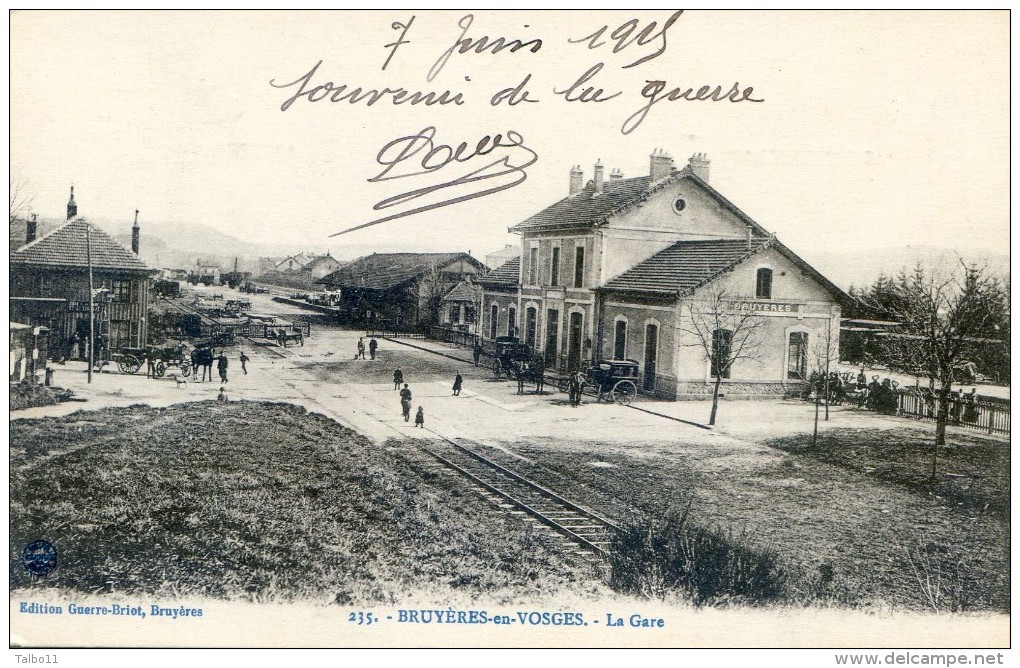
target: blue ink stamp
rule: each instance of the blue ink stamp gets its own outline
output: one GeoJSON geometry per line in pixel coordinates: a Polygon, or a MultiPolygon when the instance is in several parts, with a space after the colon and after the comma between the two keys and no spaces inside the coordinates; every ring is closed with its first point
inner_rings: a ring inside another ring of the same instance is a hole
{"type": "Polygon", "coordinates": [[[22,562],[26,570],[33,575],[44,576],[50,573],[56,568],[58,554],[56,549],[50,542],[43,540],[36,540],[27,545],[23,551],[22,556],[22,562]]]}

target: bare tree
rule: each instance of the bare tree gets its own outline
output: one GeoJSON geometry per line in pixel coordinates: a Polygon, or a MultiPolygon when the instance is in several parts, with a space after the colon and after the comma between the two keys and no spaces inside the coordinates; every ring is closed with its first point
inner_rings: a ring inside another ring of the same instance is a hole
{"type": "Polygon", "coordinates": [[[436,261],[432,259],[414,287],[417,292],[418,303],[419,307],[418,324],[431,325],[437,324],[440,319],[440,309],[444,298],[449,289],[449,281],[445,279],[436,261]]]}
{"type": "Polygon", "coordinates": [[[719,394],[723,378],[728,377],[733,364],[741,360],[760,360],[767,327],[767,318],[753,311],[741,308],[737,298],[728,294],[725,287],[705,286],[684,300],[690,316],[682,319],[678,329],[684,336],[686,346],[700,348],[710,363],[714,382],[709,426],[715,424],[717,414],[719,394]]]}
{"type": "Polygon", "coordinates": [[[16,219],[20,217],[23,211],[26,211],[30,206],[33,198],[29,193],[27,187],[27,182],[24,178],[11,174],[9,178],[9,224],[13,225],[16,219]]]}
{"type": "Polygon", "coordinates": [[[992,341],[986,338],[994,327],[995,309],[990,306],[1002,301],[1002,285],[984,266],[969,266],[961,259],[956,266],[927,269],[919,264],[911,274],[903,273],[888,287],[891,297],[884,306],[887,316],[900,323],[901,333],[888,338],[887,351],[892,367],[928,378],[930,395],[935,398],[936,430],[931,462],[931,479],[936,477],[938,448],[945,445],[946,426],[949,418],[953,385],[966,374],[972,374],[966,368],[975,352],[992,341]]]}
{"type": "Polygon", "coordinates": [[[829,421],[829,410],[831,393],[830,376],[833,367],[839,363],[839,324],[833,317],[829,317],[812,347],[813,366],[815,377],[821,380],[815,388],[815,404],[814,427],[812,443],[813,446],[817,444],[818,425],[820,409],[824,394],[825,421],[829,421]]]}

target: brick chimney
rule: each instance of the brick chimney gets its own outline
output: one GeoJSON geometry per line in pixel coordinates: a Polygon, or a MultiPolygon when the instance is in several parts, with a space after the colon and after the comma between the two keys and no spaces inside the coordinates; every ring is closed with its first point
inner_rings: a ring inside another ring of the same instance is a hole
{"type": "Polygon", "coordinates": [[[67,220],[71,220],[77,216],[77,205],[74,198],[74,188],[72,184],[70,187],[70,196],[69,200],[67,204],[67,220]]]}
{"type": "Polygon", "coordinates": [[[579,165],[573,166],[570,171],[569,195],[573,195],[581,191],[584,185],[583,178],[583,171],[579,165]]]}
{"type": "Polygon", "coordinates": [[[650,184],[654,184],[659,181],[671,175],[673,164],[673,158],[663,149],[655,149],[650,157],[650,184]]]}
{"type": "Polygon", "coordinates": [[[599,159],[594,166],[594,174],[593,178],[594,182],[594,195],[599,195],[603,192],[604,176],[604,167],[599,159]]]}
{"type": "Polygon", "coordinates": [[[34,241],[37,237],[37,214],[32,213],[30,218],[26,222],[26,244],[34,241]]]}
{"type": "Polygon", "coordinates": [[[610,173],[609,178],[610,181],[616,181],[622,179],[624,175],[622,171],[618,168],[614,168],[610,173]]]}
{"type": "Polygon", "coordinates": [[[709,181],[710,167],[710,161],[705,153],[696,153],[690,157],[688,163],[690,171],[706,183],[709,181]]]}
{"type": "MultiPolygon", "coordinates": [[[[134,224],[132,228],[132,238],[131,249],[134,254],[138,255],[139,253],[140,229],[138,223],[138,216],[139,210],[135,210],[135,215],[134,224]]],[[[236,272],[236,265],[235,270],[236,272]]]]}

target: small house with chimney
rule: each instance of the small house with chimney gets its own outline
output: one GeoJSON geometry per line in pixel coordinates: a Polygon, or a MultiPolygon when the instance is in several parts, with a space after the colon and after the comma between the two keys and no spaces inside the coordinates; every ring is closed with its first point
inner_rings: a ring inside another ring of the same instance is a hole
{"type": "Polygon", "coordinates": [[[147,338],[146,315],[148,307],[150,278],[159,272],[149,267],[138,257],[140,234],[136,210],[131,251],[123,247],[104,231],[78,216],[73,193],[67,207],[67,223],[36,239],[34,226],[29,225],[24,244],[10,254],[10,321],[35,327],[40,326],[48,328],[50,355],[56,357],[71,357],[75,351],[84,358],[89,328],[89,274],[91,266],[93,292],[92,299],[97,345],[109,350],[124,347],[145,347],[147,338]]]}
{"type": "MultiPolygon", "coordinates": [[[[708,184],[710,161],[704,154],[695,154],[681,170],[665,150],[655,150],[650,157],[649,174],[631,178],[614,169],[606,179],[602,163],[595,164],[593,178],[585,183],[581,166],[571,168],[567,196],[508,229],[522,237],[515,311],[509,316],[510,278],[500,274],[502,284],[483,278],[482,334],[489,339],[502,334],[516,317],[518,337],[545,356],[547,368],[563,372],[584,368],[595,360],[632,359],[640,366],[639,391],[670,398],[707,396],[716,372],[709,352],[692,337],[690,324],[711,292],[722,292],[732,308],[755,312],[766,334],[754,361],[740,361],[724,371],[725,392],[730,394],[777,395],[806,380],[813,346],[826,330],[838,338],[840,306],[847,299],[844,293],[708,184]]],[[[726,346],[728,331],[711,332],[713,346],[726,346]]]]}

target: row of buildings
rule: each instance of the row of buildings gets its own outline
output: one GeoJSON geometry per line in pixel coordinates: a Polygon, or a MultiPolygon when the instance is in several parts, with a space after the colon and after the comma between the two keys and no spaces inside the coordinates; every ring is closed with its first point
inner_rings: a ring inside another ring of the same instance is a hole
{"type": "MultiPolygon", "coordinates": [[[[376,253],[343,265],[329,256],[292,256],[275,265],[275,274],[315,271],[315,282],[340,294],[340,321],[356,326],[401,330],[444,324],[488,341],[507,336],[519,338],[545,359],[546,368],[562,372],[582,368],[594,360],[632,359],[640,365],[640,390],[664,398],[704,396],[716,375],[723,375],[727,394],[777,395],[804,381],[821,344],[836,351],[844,293],[710,185],[710,161],[698,153],[679,168],[665,151],[655,150],[650,157],[648,174],[630,178],[597,164],[588,181],[579,165],[570,168],[564,197],[508,228],[521,242],[490,255],[491,269],[467,253],[376,253]],[[758,331],[754,352],[722,370],[712,363],[717,350],[737,345],[726,314],[753,314],[758,331]],[[714,296],[725,295],[726,313],[718,314],[705,339],[693,325],[705,319],[700,307],[714,296]]],[[[130,251],[78,216],[72,193],[66,225],[38,239],[29,225],[24,245],[11,253],[11,321],[50,329],[58,351],[83,338],[88,319],[86,236],[90,239],[97,321],[105,344],[112,348],[145,346],[149,278],[156,273],[138,258],[137,212],[130,251]]]]}
{"type": "Polygon", "coordinates": [[[320,279],[320,283],[343,293],[344,316],[354,324],[401,327],[433,321],[463,327],[486,341],[505,336],[518,337],[544,357],[546,368],[564,371],[581,368],[593,360],[632,359],[640,365],[640,390],[663,398],[695,397],[707,394],[716,374],[721,372],[728,395],[779,395],[805,380],[820,347],[837,351],[841,308],[849,297],[709,184],[710,159],[696,153],[681,169],[665,151],[655,150],[650,157],[648,174],[626,179],[617,169],[606,178],[603,165],[596,164],[590,181],[578,165],[570,169],[566,196],[508,229],[521,237],[513,257],[491,271],[466,254],[376,254],[356,261],[320,279]],[[755,350],[721,370],[712,361],[718,347],[736,345],[726,312],[709,314],[701,306],[723,297],[731,313],[753,313],[756,324],[755,350]],[[699,337],[710,314],[717,317],[718,327],[699,337]]]}

